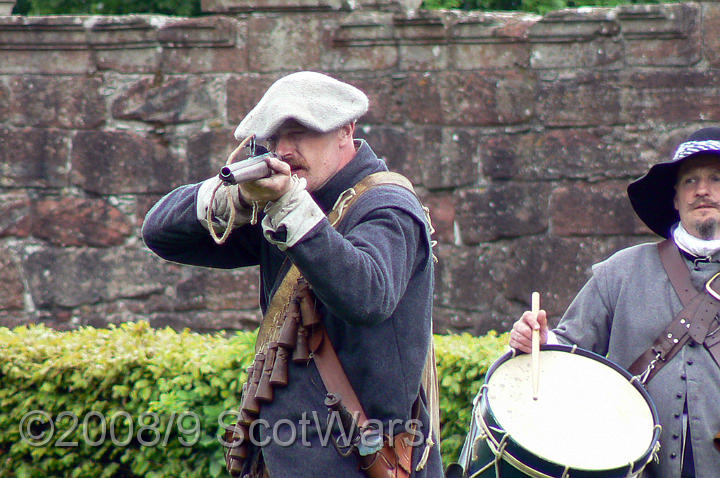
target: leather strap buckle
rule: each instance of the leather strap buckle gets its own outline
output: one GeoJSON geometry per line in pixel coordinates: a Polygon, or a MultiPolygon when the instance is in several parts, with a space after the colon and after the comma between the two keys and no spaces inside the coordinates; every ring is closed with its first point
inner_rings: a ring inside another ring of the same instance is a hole
{"type": "Polygon", "coordinates": [[[706,291],[714,298],[719,301],[720,301],[720,293],[719,293],[714,289],[713,289],[711,284],[720,276],[720,272],[718,272],[711,278],[706,282],[705,287],[706,291]]]}

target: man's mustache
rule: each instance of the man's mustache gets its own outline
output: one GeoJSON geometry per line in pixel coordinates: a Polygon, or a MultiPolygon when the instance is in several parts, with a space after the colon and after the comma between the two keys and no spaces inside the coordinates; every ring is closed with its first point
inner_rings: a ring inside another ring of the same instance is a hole
{"type": "Polygon", "coordinates": [[[701,207],[712,207],[718,209],[720,209],[720,204],[716,202],[712,201],[709,201],[705,199],[701,199],[703,200],[697,200],[691,203],[690,206],[693,209],[701,207]]]}

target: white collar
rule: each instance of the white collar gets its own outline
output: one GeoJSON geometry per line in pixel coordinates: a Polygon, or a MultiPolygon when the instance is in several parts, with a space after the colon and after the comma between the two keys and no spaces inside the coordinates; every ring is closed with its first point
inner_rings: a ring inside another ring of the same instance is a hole
{"type": "Polygon", "coordinates": [[[720,250],[720,239],[716,240],[704,240],[692,235],[683,227],[681,223],[678,223],[672,233],[674,241],[678,247],[688,253],[697,257],[710,257],[720,250]]]}

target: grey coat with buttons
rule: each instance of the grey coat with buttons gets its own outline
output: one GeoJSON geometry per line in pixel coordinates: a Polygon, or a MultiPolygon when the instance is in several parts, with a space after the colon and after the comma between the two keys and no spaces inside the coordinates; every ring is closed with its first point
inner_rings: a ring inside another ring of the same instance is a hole
{"type": "MultiPolygon", "coordinates": [[[[555,330],[560,342],[574,344],[602,355],[626,369],[648,348],[682,308],[680,300],[674,291],[664,270],[655,244],[646,243],[621,250],[606,260],[593,266],[592,276],[573,301],[555,330]]],[[[689,426],[697,478],[717,478],[720,474],[720,454],[713,447],[712,438],[720,429],[720,369],[702,344],[693,344],[691,340],[646,386],[655,404],[662,427],[659,463],[651,463],[645,470],[644,477],[663,478],[679,478],[682,464],[683,408],[687,399],[689,426]]],[[[686,259],[693,282],[698,288],[703,287],[706,280],[720,270],[720,253],[710,261],[694,263],[686,259]]]]}
{"type": "MultiPolygon", "coordinates": [[[[260,226],[247,224],[234,231],[223,246],[216,245],[196,217],[196,197],[200,185],[182,186],[167,195],[148,213],[143,226],[143,238],[148,247],[163,258],[180,263],[220,268],[260,265],[260,304],[264,311],[292,261],[312,286],[325,327],[346,374],[369,418],[389,434],[402,432],[414,420],[419,420],[416,438],[426,438],[430,432],[430,417],[420,390],[421,376],[431,338],[434,269],[429,229],[423,209],[413,193],[399,186],[387,185],[371,189],[350,208],[336,229],[325,218],[296,244],[284,251],[266,241],[260,226]],[[419,408],[413,414],[412,405],[420,394],[419,408]]],[[[328,412],[324,402],[326,391],[314,361],[288,364],[289,384],[276,390],[272,402],[263,404],[257,422],[257,447],[252,447],[251,453],[258,453],[260,446],[269,474],[274,478],[334,477],[363,478],[355,455],[342,457],[329,440],[325,428],[328,412]]],[[[341,193],[370,174],[387,170],[385,163],[378,158],[366,142],[360,140],[356,157],[311,196],[325,212],[330,212],[341,193]]],[[[442,464],[439,446],[430,447],[426,465],[417,471],[424,447],[418,446],[413,453],[413,478],[434,478],[442,476],[442,464]]]]}

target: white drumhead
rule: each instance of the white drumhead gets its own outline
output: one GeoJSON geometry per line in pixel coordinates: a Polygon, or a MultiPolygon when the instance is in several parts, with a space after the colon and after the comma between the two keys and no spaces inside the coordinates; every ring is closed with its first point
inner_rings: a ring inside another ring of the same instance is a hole
{"type": "Polygon", "coordinates": [[[545,460],[576,469],[591,470],[611,469],[634,463],[648,451],[652,443],[655,425],[652,410],[641,393],[621,374],[610,366],[586,356],[554,350],[543,350],[540,354],[539,392],[537,401],[532,398],[531,356],[527,354],[519,355],[500,364],[489,377],[487,388],[487,403],[498,424],[522,447],[545,460]]]}

